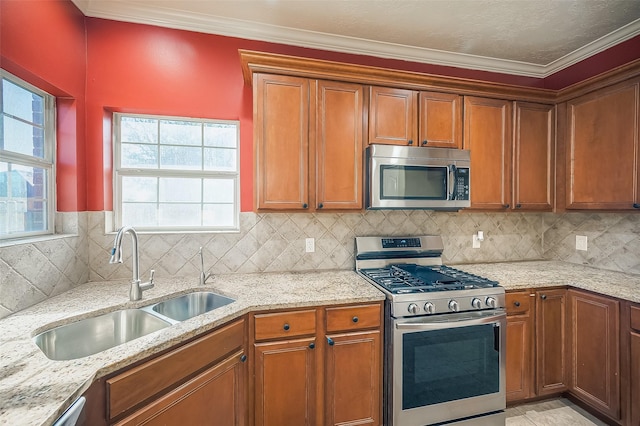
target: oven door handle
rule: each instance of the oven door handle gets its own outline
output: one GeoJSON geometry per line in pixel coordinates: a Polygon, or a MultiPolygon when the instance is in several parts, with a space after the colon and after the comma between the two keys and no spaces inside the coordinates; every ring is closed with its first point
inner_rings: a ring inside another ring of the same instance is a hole
{"type": "Polygon", "coordinates": [[[468,326],[506,321],[506,313],[503,312],[499,314],[493,314],[489,316],[471,319],[465,319],[445,321],[440,322],[396,323],[395,327],[400,330],[432,330],[461,327],[468,326]]]}

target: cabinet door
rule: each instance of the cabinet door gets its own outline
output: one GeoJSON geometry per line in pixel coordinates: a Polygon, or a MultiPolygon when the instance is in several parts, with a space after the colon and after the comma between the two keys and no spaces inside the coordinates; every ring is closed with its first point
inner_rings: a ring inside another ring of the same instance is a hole
{"type": "Polygon", "coordinates": [[[569,295],[571,318],[570,322],[571,350],[571,365],[572,371],[569,391],[593,407],[615,419],[620,419],[620,375],[619,352],[620,342],[619,335],[620,331],[619,322],[619,302],[610,298],[574,290],[570,290],[569,295]]]}
{"type": "Polygon", "coordinates": [[[255,345],[255,426],[314,425],[316,420],[316,368],[315,364],[316,358],[315,339],[311,338],[284,342],[260,343],[255,345]]]}
{"type": "Polygon", "coordinates": [[[328,342],[325,358],[326,379],[325,383],[326,425],[381,425],[381,377],[382,373],[381,352],[381,338],[380,331],[369,331],[330,335],[326,337],[328,342]]]}
{"type": "Polygon", "coordinates": [[[567,103],[568,124],[567,147],[567,209],[633,209],[633,205],[639,202],[637,189],[638,159],[638,111],[639,85],[637,81],[632,83],[624,83],[577,98],[567,103]]]}
{"type": "Polygon", "coordinates": [[[284,76],[256,74],[254,78],[254,129],[255,199],[255,208],[260,209],[303,209],[309,206],[308,185],[308,151],[309,107],[311,99],[309,80],[302,78],[284,76]]]}
{"type": "Polygon", "coordinates": [[[536,368],[537,386],[536,393],[538,397],[550,394],[559,394],[567,389],[568,372],[566,362],[566,346],[567,342],[566,335],[566,290],[561,289],[547,291],[541,290],[536,292],[536,349],[537,357],[536,368]]]}
{"type": "Polygon", "coordinates": [[[630,417],[630,425],[640,425],[640,333],[632,332],[630,334],[630,406],[631,410],[630,417]]]}
{"type": "Polygon", "coordinates": [[[458,95],[432,92],[419,92],[419,141],[421,146],[453,148],[462,148],[462,97],[458,95]]]}
{"type": "Polygon", "coordinates": [[[369,144],[417,145],[417,106],[418,102],[417,91],[372,86],[370,90],[369,109],[369,144]]]}
{"type": "Polygon", "coordinates": [[[244,364],[242,360],[242,352],[235,354],[223,362],[207,370],[181,386],[117,423],[118,426],[149,425],[194,425],[213,424],[221,426],[241,426],[247,424],[246,417],[247,409],[246,405],[244,364]]]}
{"type": "Polygon", "coordinates": [[[547,211],[551,211],[553,204],[554,180],[553,166],[554,162],[553,157],[555,142],[555,106],[515,102],[514,107],[515,113],[514,128],[513,204],[515,209],[547,211]]]}
{"type": "Polygon", "coordinates": [[[315,138],[315,172],[311,181],[315,181],[315,209],[363,209],[363,174],[362,170],[363,158],[362,137],[363,125],[363,89],[362,85],[325,81],[317,81],[317,98],[315,114],[316,127],[315,138]]]}
{"type": "Polygon", "coordinates": [[[516,292],[506,294],[507,317],[506,346],[506,397],[508,402],[523,400],[533,396],[534,371],[533,362],[533,310],[530,306],[530,299],[529,292],[516,292]],[[511,310],[516,314],[510,314],[511,310]]]}
{"type": "Polygon", "coordinates": [[[464,142],[464,148],[471,151],[471,175],[470,179],[471,191],[471,208],[486,210],[502,210],[510,208],[511,188],[511,103],[505,100],[471,97],[464,97],[464,121],[465,125],[464,142]]]}

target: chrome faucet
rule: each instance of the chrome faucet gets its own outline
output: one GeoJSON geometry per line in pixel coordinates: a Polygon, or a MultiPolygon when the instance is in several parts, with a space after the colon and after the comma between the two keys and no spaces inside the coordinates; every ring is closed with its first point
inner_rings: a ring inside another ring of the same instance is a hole
{"type": "Polygon", "coordinates": [[[199,250],[200,262],[201,269],[200,278],[200,285],[202,286],[206,284],[207,279],[211,277],[211,273],[207,274],[205,272],[203,256],[202,248],[201,246],[199,250]]]}
{"type": "Polygon", "coordinates": [[[132,265],[133,275],[129,295],[131,301],[141,300],[143,291],[154,287],[153,279],[155,270],[151,270],[150,277],[150,281],[142,284],[139,275],[139,264],[138,241],[137,233],[133,227],[125,226],[120,229],[115,237],[114,246],[111,252],[110,264],[123,263],[122,254],[122,241],[124,234],[129,233],[132,238],[132,265]]]}

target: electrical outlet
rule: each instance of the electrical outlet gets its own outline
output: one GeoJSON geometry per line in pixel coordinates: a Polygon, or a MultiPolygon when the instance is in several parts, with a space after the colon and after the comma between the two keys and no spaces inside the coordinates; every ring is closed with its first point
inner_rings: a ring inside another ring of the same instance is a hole
{"type": "Polygon", "coordinates": [[[311,253],[315,252],[315,242],[314,238],[306,238],[305,243],[305,250],[307,253],[311,253]]]}
{"type": "Polygon", "coordinates": [[[479,239],[477,234],[473,234],[472,239],[472,248],[477,249],[479,249],[481,246],[481,240],[479,239]]]}
{"type": "Polygon", "coordinates": [[[584,236],[576,235],[576,250],[587,251],[588,247],[587,240],[587,236],[584,236]]]}

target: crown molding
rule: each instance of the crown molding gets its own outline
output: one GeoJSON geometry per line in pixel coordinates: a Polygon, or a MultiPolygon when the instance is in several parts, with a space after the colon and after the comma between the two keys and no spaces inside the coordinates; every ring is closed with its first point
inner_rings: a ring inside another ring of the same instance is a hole
{"type": "Polygon", "coordinates": [[[640,20],[635,21],[549,64],[544,65],[485,57],[362,39],[283,27],[266,24],[159,7],[149,7],[137,3],[133,4],[122,1],[83,0],[72,0],[86,16],[179,29],[239,38],[276,43],[336,52],[460,68],[538,78],[544,78],[593,55],[640,34],[640,20]]]}

